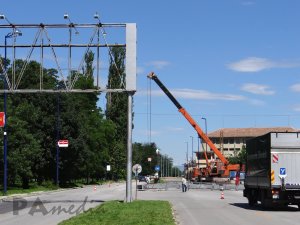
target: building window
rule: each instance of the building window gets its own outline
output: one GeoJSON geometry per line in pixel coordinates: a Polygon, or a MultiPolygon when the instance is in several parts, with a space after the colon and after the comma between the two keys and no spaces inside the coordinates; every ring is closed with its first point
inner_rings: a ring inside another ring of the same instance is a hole
{"type": "Polygon", "coordinates": [[[234,144],[234,138],[229,138],[229,144],[234,144]]]}
{"type": "Polygon", "coordinates": [[[211,140],[214,144],[218,144],[218,138],[211,138],[211,140]]]}
{"type": "Polygon", "coordinates": [[[235,138],[235,142],[236,144],[240,144],[241,141],[240,138],[235,138]]]}

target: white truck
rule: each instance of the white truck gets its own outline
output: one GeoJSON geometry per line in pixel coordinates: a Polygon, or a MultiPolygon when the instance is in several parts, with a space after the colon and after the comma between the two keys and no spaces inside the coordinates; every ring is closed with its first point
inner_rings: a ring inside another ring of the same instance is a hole
{"type": "Polygon", "coordinates": [[[246,144],[246,150],[247,154],[245,179],[244,184],[245,188],[243,194],[243,196],[248,198],[248,202],[250,206],[255,205],[259,200],[263,207],[271,207],[279,205],[285,206],[290,205],[297,205],[300,210],[300,132],[288,132],[284,133],[272,132],[267,134],[248,140],[246,144]]]}

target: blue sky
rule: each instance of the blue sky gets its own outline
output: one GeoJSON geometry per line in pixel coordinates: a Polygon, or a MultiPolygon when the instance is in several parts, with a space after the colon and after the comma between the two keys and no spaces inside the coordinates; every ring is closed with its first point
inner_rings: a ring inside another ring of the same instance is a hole
{"type": "MultiPolygon", "coordinates": [[[[93,15],[97,10],[103,23],[117,22],[122,23],[130,22],[138,24],[138,59],[137,92],[134,97],[134,123],[133,140],[146,143],[150,140],[157,143],[162,153],[174,158],[175,165],[184,163],[187,147],[185,142],[189,142],[189,156],[191,151],[193,135],[195,152],[197,146],[196,133],[171,102],[160,90],[155,83],[151,83],[151,104],[148,96],[150,85],[146,75],[153,70],[161,80],[204,130],[204,120],[200,117],[206,117],[209,132],[220,128],[237,127],[263,127],[290,126],[300,129],[300,25],[300,2],[296,0],[199,0],[181,1],[159,0],[145,1],[135,0],[123,1],[119,0],[101,1],[42,1],[32,0],[22,1],[12,0],[8,2],[1,0],[0,12],[4,14],[14,23],[64,23],[63,14],[67,12],[75,23],[93,23],[93,15]]],[[[103,95],[99,102],[103,104],[105,100],[103,95]]]]}

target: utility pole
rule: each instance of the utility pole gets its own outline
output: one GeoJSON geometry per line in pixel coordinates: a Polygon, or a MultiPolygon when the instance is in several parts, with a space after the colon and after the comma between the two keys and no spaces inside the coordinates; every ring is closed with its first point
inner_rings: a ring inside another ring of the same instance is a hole
{"type": "MultiPolygon", "coordinates": [[[[205,131],[207,137],[207,119],[203,117],[200,119],[203,119],[205,122],[205,131]]],[[[206,144],[206,149],[205,150],[207,154],[207,142],[206,144]]]]}
{"type": "Polygon", "coordinates": [[[192,147],[191,152],[192,156],[191,154],[191,158],[192,162],[191,160],[192,164],[192,169],[193,167],[193,136],[190,136],[192,140],[192,147]]]}
{"type": "MultiPolygon", "coordinates": [[[[16,41],[16,37],[21,36],[22,36],[22,32],[14,27],[13,32],[6,34],[4,42],[5,46],[4,61],[4,70],[5,70],[3,74],[4,94],[4,127],[3,138],[4,156],[3,154],[4,160],[4,173],[3,180],[4,178],[3,187],[3,194],[6,195],[7,191],[7,151],[8,153],[7,147],[8,143],[7,130],[7,94],[6,89],[8,89],[7,85],[6,74],[8,77],[7,72],[7,39],[9,38],[13,38],[13,42],[15,43],[16,41]]],[[[0,19],[4,19],[8,22],[10,23],[4,15],[0,15],[0,19]]],[[[15,48],[13,52],[13,56],[15,59],[15,48]]],[[[13,71],[14,73],[14,68],[13,71]]]]}
{"type": "Polygon", "coordinates": [[[186,175],[188,179],[189,166],[188,159],[188,142],[184,142],[186,143],[186,149],[187,147],[186,152],[186,175]]]}
{"type": "Polygon", "coordinates": [[[128,125],[127,130],[128,134],[127,141],[127,171],[126,190],[126,201],[127,203],[132,202],[132,106],[133,92],[128,92],[128,121],[128,125]]]}

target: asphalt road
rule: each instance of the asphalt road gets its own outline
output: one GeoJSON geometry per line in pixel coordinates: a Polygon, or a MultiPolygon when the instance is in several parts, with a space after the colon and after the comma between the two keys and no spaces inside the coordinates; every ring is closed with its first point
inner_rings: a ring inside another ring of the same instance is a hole
{"type": "Polygon", "coordinates": [[[227,189],[223,191],[224,199],[221,199],[221,191],[218,189],[211,190],[206,188],[202,189],[191,189],[183,194],[179,188],[169,188],[168,191],[160,190],[156,190],[138,191],[138,199],[153,200],[166,200],[170,201],[173,207],[176,218],[179,224],[184,225],[215,225],[219,224],[226,225],[270,225],[268,224],[277,225],[292,225],[299,224],[300,218],[300,212],[296,206],[291,206],[284,208],[263,210],[260,206],[252,208],[248,206],[247,199],[243,195],[242,190],[234,191],[234,185],[232,189],[227,189]]]}
{"type": "MultiPolygon", "coordinates": [[[[166,188],[154,189],[140,191],[136,192],[133,190],[132,194],[135,199],[136,193],[138,199],[151,200],[166,200],[171,202],[177,222],[182,225],[215,225],[219,224],[226,225],[266,225],[270,224],[275,225],[292,225],[299,224],[300,218],[300,212],[297,207],[291,206],[284,208],[264,210],[260,206],[252,208],[248,206],[247,199],[242,196],[242,190],[236,191],[228,185],[223,192],[225,199],[221,199],[221,191],[217,188],[208,188],[210,185],[203,185],[199,188],[194,187],[185,193],[182,193],[178,183],[174,182],[166,188]]],[[[46,193],[42,193],[34,196],[26,197],[19,199],[8,199],[0,203],[0,225],[14,225],[16,224],[29,225],[41,224],[46,225],[55,224],[90,208],[109,200],[125,200],[126,189],[125,188],[125,183],[120,184],[116,184],[96,186],[96,190],[91,186],[79,189],[75,189],[46,193]]],[[[161,188],[167,185],[160,185],[161,188]]],[[[132,186],[135,187],[135,181],[132,186]]]]}
{"type": "Polygon", "coordinates": [[[115,183],[110,185],[106,185],[88,186],[84,188],[59,191],[46,193],[41,193],[34,196],[15,198],[9,198],[0,202],[0,225],[13,225],[17,224],[28,225],[53,225],[78,214],[92,207],[94,207],[108,200],[125,200],[125,183],[119,184],[115,183]]]}

